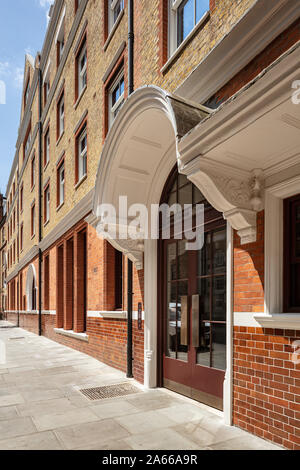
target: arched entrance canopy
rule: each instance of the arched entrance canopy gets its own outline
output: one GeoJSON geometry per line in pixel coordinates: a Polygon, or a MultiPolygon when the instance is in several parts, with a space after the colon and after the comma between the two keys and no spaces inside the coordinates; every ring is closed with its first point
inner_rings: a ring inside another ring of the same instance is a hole
{"type": "MultiPolygon", "coordinates": [[[[112,244],[128,256],[135,264],[138,270],[142,268],[144,247],[142,240],[124,240],[110,234],[121,233],[124,223],[119,217],[113,226],[101,224],[104,219],[103,204],[110,204],[119,210],[119,196],[127,196],[129,207],[134,204],[143,204],[149,209],[151,204],[159,204],[164,185],[171,170],[177,162],[179,172],[184,172],[186,165],[196,160],[201,162],[202,158],[200,154],[195,153],[195,146],[191,153],[184,145],[184,155],[180,150],[180,143],[184,136],[188,135],[204,121],[206,121],[212,110],[170,94],[155,86],[147,86],[139,89],[126,100],[108,134],[100,159],[97,175],[93,208],[94,218],[89,220],[97,229],[100,235],[109,239],[112,244]]],[[[193,179],[193,174],[187,175],[198,187],[208,201],[219,211],[223,212],[235,229],[247,231],[246,241],[249,241],[248,232],[250,227],[251,237],[256,230],[256,212],[251,209],[249,202],[251,196],[247,180],[244,184],[245,191],[236,191],[237,201],[226,199],[226,187],[228,182],[225,177],[217,180],[211,176],[211,169],[204,165],[201,171],[201,178],[193,179]],[[243,212],[241,213],[238,206],[242,206],[243,212]]],[[[239,180],[238,187],[243,184],[239,180]]]]}

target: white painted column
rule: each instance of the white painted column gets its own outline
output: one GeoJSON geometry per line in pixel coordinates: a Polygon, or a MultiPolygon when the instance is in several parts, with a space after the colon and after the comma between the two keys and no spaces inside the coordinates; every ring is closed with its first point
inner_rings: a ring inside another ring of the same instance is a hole
{"type": "Polygon", "coordinates": [[[227,297],[226,316],[227,320],[226,343],[226,369],[223,392],[224,396],[223,400],[224,406],[224,423],[230,426],[232,425],[233,399],[233,231],[229,223],[227,221],[227,297]]]}
{"type": "Polygon", "coordinates": [[[144,267],[144,293],[145,309],[144,332],[144,386],[147,388],[155,388],[157,385],[157,294],[157,240],[145,240],[144,267]]]}

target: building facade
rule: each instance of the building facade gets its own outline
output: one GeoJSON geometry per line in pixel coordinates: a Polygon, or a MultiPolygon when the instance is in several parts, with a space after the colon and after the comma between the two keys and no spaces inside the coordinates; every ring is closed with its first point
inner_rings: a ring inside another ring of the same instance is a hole
{"type": "Polygon", "coordinates": [[[132,313],[133,376],[147,387],[164,386],[224,411],[224,421],[291,449],[300,449],[300,369],[298,357],[300,320],[300,261],[299,234],[300,207],[299,102],[300,4],[292,0],[156,0],[151,2],[144,0],[55,0],[43,47],[35,59],[26,55],[21,118],[16,151],[7,188],[7,318],[26,329],[73,347],[126,372],[127,364],[127,317],[132,313]],[[148,209],[161,203],[204,205],[204,248],[187,251],[185,240],[172,230],[167,241],[159,230],[158,240],[141,233],[139,239],[121,236],[122,231],[130,232],[130,225],[119,213],[115,225],[107,222],[103,204],[119,208],[120,197],[126,196],[128,205],[141,204],[148,209]]]}
{"type": "Polygon", "coordinates": [[[3,195],[0,193],[0,267],[1,265],[0,272],[0,313],[3,317],[7,309],[6,308],[7,295],[6,288],[7,265],[6,250],[6,231],[5,227],[6,217],[6,201],[3,195]]]}

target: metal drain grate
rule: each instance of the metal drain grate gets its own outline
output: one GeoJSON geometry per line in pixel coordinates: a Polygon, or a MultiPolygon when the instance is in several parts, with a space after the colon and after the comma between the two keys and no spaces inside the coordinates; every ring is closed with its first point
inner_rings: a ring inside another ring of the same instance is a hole
{"type": "Polygon", "coordinates": [[[83,389],[79,391],[87,398],[92,401],[118,397],[135,394],[137,393],[141,393],[141,390],[136,387],[130,383],[124,383],[120,384],[117,384],[109,386],[105,386],[96,388],[83,389]]]}
{"type": "Polygon", "coordinates": [[[25,337],[10,337],[9,340],[20,340],[25,339],[25,337]]]}

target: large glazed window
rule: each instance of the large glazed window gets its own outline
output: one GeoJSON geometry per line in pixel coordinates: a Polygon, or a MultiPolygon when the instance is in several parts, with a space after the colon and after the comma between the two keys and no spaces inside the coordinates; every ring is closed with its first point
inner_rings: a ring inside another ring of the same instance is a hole
{"type": "Polygon", "coordinates": [[[284,228],[285,232],[284,237],[284,305],[286,312],[300,312],[300,195],[286,200],[284,204],[284,228]]]}
{"type": "Polygon", "coordinates": [[[169,0],[169,56],[171,56],[193,30],[205,17],[209,10],[209,0],[169,0]]]}

